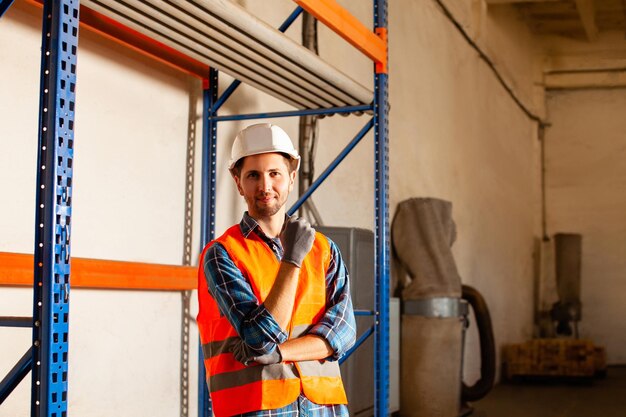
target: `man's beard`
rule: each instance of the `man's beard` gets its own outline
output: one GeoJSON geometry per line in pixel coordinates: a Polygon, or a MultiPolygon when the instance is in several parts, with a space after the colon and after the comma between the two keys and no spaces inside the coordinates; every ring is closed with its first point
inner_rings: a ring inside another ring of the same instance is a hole
{"type": "Polygon", "coordinates": [[[261,203],[256,196],[253,202],[253,206],[257,215],[265,217],[270,217],[276,214],[282,208],[286,201],[286,197],[282,202],[279,197],[272,196],[276,198],[272,199],[273,204],[267,205],[261,203]]]}

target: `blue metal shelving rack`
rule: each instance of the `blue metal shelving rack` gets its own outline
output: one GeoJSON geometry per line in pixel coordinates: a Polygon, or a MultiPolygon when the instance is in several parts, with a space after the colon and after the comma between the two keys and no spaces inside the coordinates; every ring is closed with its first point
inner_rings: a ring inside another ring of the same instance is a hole
{"type": "MultiPolygon", "coordinates": [[[[33,345],[4,380],[0,381],[0,401],[32,370],[31,417],[67,417],[68,326],[69,312],[72,172],[76,75],[76,59],[80,0],[46,0],[44,4],[42,39],[41,79],[36,210],[33,319],[0,320],[0,325],[23,327],[33,323],[33,345]]],[[[288,212],[294,213],[342,161],[370,130],[374,130],[375,162],[375,279],[376,285],[375,324],[373,329],[359,339],[359,344],[373,332],[375,339],[375,416],[387,417],[389,405],[389,268],[388,77],[385,71],[374,71],[374,101],[371,105],[227,116],[218,116],[219,109],[241,83],[235,80],[218,98],[218,71],[212,69],[204,86],[203,121],[202,211],[201,242],[203,246],[213,238],[215,232],[217,127],[219,122],[229,121],[337,113],[371,112],[372,116],[353,139],[288,212]]],[[[387,0],[374,0],[374,31],[387,30],[387,0]]],[[[210,403],[204,382],[204,366],[200,360],[199,415],[208,416],[210,403]]],[[[298,6],[279,29],[284,32],[303,11],[298,6]]],[[[13,0],[0,0],[0,17],[11,4],[13,0]]]]}

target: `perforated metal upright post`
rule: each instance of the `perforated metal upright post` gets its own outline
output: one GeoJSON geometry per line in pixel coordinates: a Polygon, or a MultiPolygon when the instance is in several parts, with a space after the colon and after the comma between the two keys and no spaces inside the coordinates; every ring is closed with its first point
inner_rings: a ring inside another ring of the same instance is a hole
{"type": "MultiPolygon", "coordinates": [[[[389,408],[389,261],[389,224],[388,189],[389,185],[388,150],[388,77],[386,71],[376,69],[374,79],[374,126],[375,158],[375,237],[376,259],[375,267],[376,297],[376,307],[377,315],[375,337],[375,414],[378,417],[387,417],[389,408]]],[[[386,40],[387,18],[387,0],[374,0],[374,25],[377,33],[384,32],[386,40]]]]}
{"type": "Polygon", "coordinates": [[[36,217],[35,231],[32,396],[31,417],[67,417],[68,366],[68,321],[69,317],[71,209],[76,73],[76,60],[79,19],[79,0],[56,0],[44,2],[43,18],[40,106],[37,174],[36,217]]]}
{"type": "MultiPolygon", "coordinates": [[[[202,167],[201,227],[201,249],[214,238],[215,230],[216,195],[217,123],[213,118],[217,113],[213,105],[217,102],[218,84],[218,71],[211,67],[208,80],[204,80],[203,91],[203,129],[202,136],[203,140],[202,167]]],[[[199,351],[198,396],[198,415],[202,417],[209,417],[211,413],[210,399],[206,383],[206,376],[202,348],[200,344],[199,351]]]]}

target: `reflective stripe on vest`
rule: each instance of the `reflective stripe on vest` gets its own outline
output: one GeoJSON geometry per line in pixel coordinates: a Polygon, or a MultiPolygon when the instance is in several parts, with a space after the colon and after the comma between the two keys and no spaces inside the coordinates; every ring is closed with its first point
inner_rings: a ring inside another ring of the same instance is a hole
{"type": "MultiPolygon", "coordinates": [[[[198,291],[200,308],[198,320],[208,384],[215,416],[219,417],[259,410],[272,409],[283,407],[295,401],[302,391],[310,401],[319,404],[346,404],[347,400],[336,361],[311,361],[289,362],[266,366],[255,364],[247,367],[236,360],[230,350],[233,343],[239,339],[239,335],[225,317],[220,314],[217,304],[208,291],[204,270],[204,258],[206,251],[214,242],[210,242],[205,248],[200,259],[198,291]]],[[[294,308],[289,330],[289,338],[295,338],[303,334],[324,315],[326,301],[325,276],[330,260],[330,247],[326,238],[317,232],[312,249],[305,258],[301,267],[294,308]]],[[[222,244],[235,264],[247,279],[260,304],[264,301],[272,288],[280,263],[269,247],[254,232],[245,239],[238,224],[229,229],[216,241],[222,244]]]]}

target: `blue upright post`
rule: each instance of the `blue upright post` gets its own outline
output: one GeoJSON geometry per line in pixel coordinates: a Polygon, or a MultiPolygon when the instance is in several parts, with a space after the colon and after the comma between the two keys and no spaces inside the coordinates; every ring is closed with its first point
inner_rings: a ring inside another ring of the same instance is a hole
{"type": "Polygon", "coordinates": [[[216,163],[217,141],[217,123],[214,119],[215,114],[212,110],[213,104],[217,99],[218,83],[218,70],[211,68],[209,74],[208,85],[205,85],[203,97],[203,143],[202,182],[201,245],[203,247],[214,238],[215,228],[216,188],[216,163]]]}
{"type": "MultiPolygon", "coordinates": [[[[218,87],[218,71],[211,68],[209,74],[208,85],[204,85],[203,102],[203,124],[202,185],[201,222],[201,247],[204,248],[215,236],[216,186],[217,122],[211,117],[215,116],[214,105],[217,99],[218,87]]],[[[211,407],[207,384],[203,357],[202,346],[199,347],[199,365],[198,400],[199,405],[198,416],[207,417],[211,415],[211,407]]]]}
{"type": "Polygon", "coordinates": [[[38,154],[34,264],[33,356],[31,417],[67,417],[68,365],[68,320],[69,316],[71,209],[76,73],[76,59],[79,19],[79,0],[50,0],[44,2],[43,21],[38,154]]]}
{"type": "MultiPolygon", "coordinates": [[[[375,234],[376,260],[375,272],[376,292],[376,309],[378,316],[376,321],[375,344],[375,417],[387,417],[389,408],[389,238],[389,222],[388,189],[389,185],[388,154],[388,77],[385,69],[376,67],[374,79],[374,106],[375,162],[375,219],[376,223],[375,234]]],[[[377,32],[386,32],[387,26],[387,0],[374,0],[374,25],[377,32]]]]}

